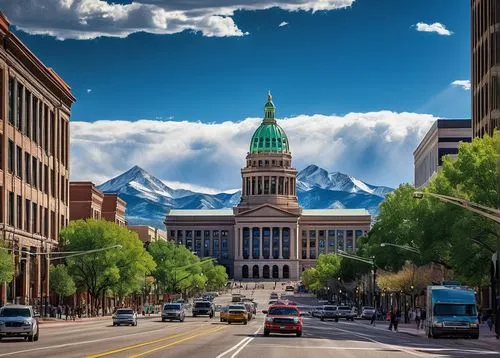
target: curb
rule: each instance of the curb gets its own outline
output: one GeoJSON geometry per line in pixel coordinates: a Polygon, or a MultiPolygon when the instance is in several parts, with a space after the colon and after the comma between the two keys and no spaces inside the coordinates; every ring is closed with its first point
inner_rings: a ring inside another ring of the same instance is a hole
{"type": "MultiPolygon", "coordinates": [[[[89,319],[83,318],[85,319],[78,319],[74,321],[72,320],[39,320],[38,324],[45,326],[63,326],[68,325],[81,324],[95,322],[110,320],[112,319],[112,316],[106,316],[102,317],[94,317],[89,319]]],[[[159,318],[160,316],[161,315],[142,316],[142,315],[137,317],[138,320],[150,319],[159,318]]]]}

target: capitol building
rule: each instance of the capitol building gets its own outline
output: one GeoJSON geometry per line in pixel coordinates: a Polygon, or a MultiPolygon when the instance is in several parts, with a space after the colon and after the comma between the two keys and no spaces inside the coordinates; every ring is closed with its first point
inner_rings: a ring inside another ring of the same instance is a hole
{"type": "Polygon", "coordinates": [[[296,185],[297,170],[293,167],[289,141],[285,132],[276,121],[275,114],[276,108],[269,93],[264,109],[264,117],[260,125],[253,134],[241,173],[242,181],[241,199],[238,205],[231,209],[222,209],[170,210],[166,217],[165,222],[169,238],[187,247],[201,257],[213,257],[228,270],[230,277],[239,280],[251,279],[288,280],[298,280],[303,270],[314,265],[318,256],[323,253],[342,251],[353,252],[356,247],[356,241],[370,229],[371,217],[366,209],[302,209],[298,203],[296,185]]]}

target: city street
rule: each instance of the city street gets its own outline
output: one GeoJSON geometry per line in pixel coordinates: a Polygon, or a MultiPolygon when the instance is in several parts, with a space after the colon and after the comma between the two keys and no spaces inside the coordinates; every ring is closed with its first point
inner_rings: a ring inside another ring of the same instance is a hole
{"type": "MultiPolygon", "coordinates": [[[[372,328],[366,321],[344,322],[321,321],[315,318],[304,318],[304,332],[302,337],[274,335],[262,337],[263,314],[259,311],[257,318],[245,325],[220,323],[218,317],[211,320],[204,317],[187,317],[184,323],[174,322],[163,322],[157,317],[140,319],[137,327],[112,327],[111,319],[76,323],[65,323],[41,325],[40,340],[34,343],[30,343],[19,340],[1,340],[0,345],[0,357],[165,357],[212,357],[216,358],[231,357],[304,357],[305,355],[317,357],[364,357],[367,353],[372,357],[466,357],[499,356],[499,352],[479,341],[463,339],[451,340],[447,339],[433,340],[418,336],[388,331],[385,324],[381,323],[372,328]]],[[[261,311],[266,305],[270,290],[257,290],[254,295],[261,311]]],[[[293,297],[297,302],[314,305],[316,301],[311,298],[293,297]]],[[[216,299],[218,304],[227,303],[231,296],[225,295],[216,299]]],[[[250,297],[252,291],[243,291],[250,297]]]]}

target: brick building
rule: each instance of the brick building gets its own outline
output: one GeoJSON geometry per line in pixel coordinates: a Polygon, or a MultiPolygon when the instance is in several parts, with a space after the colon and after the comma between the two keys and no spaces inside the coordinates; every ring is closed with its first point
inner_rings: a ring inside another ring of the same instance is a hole
{"type": "Polygon", "coordinates": [[[21,41],[10,29],[9,21],[0,12],[0,37],[2,45],[0,49],[0,212],[1,229],[0,239],[5,247],[11,251],[15,266],[15,279],[9,284],[0,284],[0,302],[14,302],[38,304],[43,299],[48,297],[49,285],[49,254],[58,245],[59,231],[67,224],[69,216],[68,196],[69,168],[69,123],[71,107],[75,100],[70,88],[52,69],[45,66],[21,41]]]}

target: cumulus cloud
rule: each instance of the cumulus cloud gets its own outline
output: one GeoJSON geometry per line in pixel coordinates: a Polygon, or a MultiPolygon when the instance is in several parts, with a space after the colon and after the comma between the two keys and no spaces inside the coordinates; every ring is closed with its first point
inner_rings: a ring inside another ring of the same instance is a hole
{"type": "Polygon", "coordinates": [[[440,35],[447,36],[449,36],[453,34],[453,32],[447,29],[445,25],[438,22],[432,23],[433,24],[429,24],[422,22],[420,22],[415,25],[416,26],[416,30],[420,32],[434,32],[440,35]]]}
{"type": "MultiPolygon", "coordinates": [[[[249,118],[236,122],[212,123],[150,120],[126,121],[71,122],[72,178],[79,180],[92,180],[99,184],[137,164],[163,180],[217,189],[239,188],[241,184],[240,169],[244,164],[252,134],[261,122],[260,118],[249,118]]],[[[290,142],[294,166],[299,170],[312,163],[319,165],[331,171],[341,171],[358,177],[371,183],[395,186],[402,182],[413,182],[413,150],[436,118],[431,115],[412,113],[397,113],[389,111],[365,113],[350,113],[343,116],[327,115],[300,115],[278,121],[286,132],[290,142]]]]}
{"type": "Polygon", "coordinates": [[[287,26],[289,23],[285,21],[282,22],[277,26],[282,27],[287,26]]]}
{"type": "Polygon", "coordinates": [[[470,90],[471,88],[471,84],[470,80],[456,80],[451,83],[452,86],[456,86],[461,87],[465,90],[470,90]]]}
{"type": "Polygon", "coordinates": [[[308,11],[333,10],[351,6],[355,0],[192,0],[136,0],[126,4],[115,3],[110,0],[0,0],[0,8],[19,29],[31,34],[52,36],[61,39],[92,39],[103,36],[124,37],[137,32],[145,32],[157,34],[173,34],[188,30],[199,32],[208,37],[243,36],[248,34],[237,26],[232,17],[236,10],[263,10],[276,7],[286,11],[308,11]]]}

